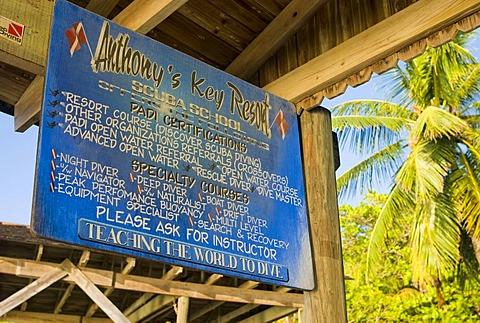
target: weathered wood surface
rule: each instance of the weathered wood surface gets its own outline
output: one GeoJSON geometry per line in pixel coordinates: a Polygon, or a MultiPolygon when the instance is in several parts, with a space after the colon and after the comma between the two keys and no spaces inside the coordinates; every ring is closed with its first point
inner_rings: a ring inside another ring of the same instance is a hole
{"type": "Polygon", "coordinates": [[[11,311],[0,318],[5,322],[26,323],[80,323],[78,322],[87,323],[111,323],[113,320],[106,318],[88,318],[77,315],[71,315],[55,314],[36,312],[11,311]]]}
{"type": "Polygon", "coordinates": [[[300,118],[307,203],[312,241],[311,240],[316,286],[312,291],[304,292],[304,302],[305,322],[314,323],[319,322],[340,323],[347,322],[344,280],[342,259],[340,230],[336,189],[330,112],[323,108],[318,108],[308,112],[304,112],[300,118]]]}
{"type": "Polygon", "coordinates": [[[316,92],[334,84],[390,55],[423,38],[441,29],[441,21],[447,21],[453,23],[480,10],[480,2],[473,0],[454,1],[448,0],[420,0],[414,4],[335,47],[264,87],[265,89],[294,102],[298,102],[316,92]]]}
{"type": "MultiPolygon", "coordinates": [[[[87,268],[83,268],[82,272],[90,281],[96,285],[107,288],[112,287],[118,289],[152,293],[175,296],[187,296],[187,297],[217,301],[244,303],[249,303],[274,306],[303,307],[303,297],[301,294],[287,293],[278,293],[270,291],[242,289],[222,286],[212,286],[196,283],[192,283],[166,280],[133,275],[121,274],[110,271],[87,268]]],[[[20,277],[37,278],[48,272],[58,265],[45,262],[37,262],[30,260],[4,257],[0,257],[0,273],[5,274],[16,275],[20,277]]],[[[63,279],[68,282],[76,281],[68,276],[63,279]]]]}

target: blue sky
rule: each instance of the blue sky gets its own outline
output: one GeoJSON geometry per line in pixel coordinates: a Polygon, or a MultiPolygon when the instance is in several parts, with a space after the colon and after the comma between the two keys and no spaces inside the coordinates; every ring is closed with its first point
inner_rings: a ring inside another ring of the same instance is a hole
{"type": "MultiPolygon", "coordinates": [[[[38,127],[34,126],[24,133],[14,133],[14,118],[0,112],[0,178],[2,186],[0,186],[0,222],[8,222],[22,224],[30,224],[32,201],[37,145],[38,127]]],[[[376,74],[370,81],[355,88],[348,88],[344,94],[332,100],[324,100],[322,107],[330,108],[342,102],[357,99],[385,99],[376,74]]],[[[341,151],[341,166],[337,172],[339,176],[359,161],[359,157],[353,155],[347,151],[341,151]]],[[[480,43],[477,35],[470,48],[471,52],[480,60],[480,43]]],[[[356,204],[364,198],[360,195],[347,199],[341,199],[340,203],[356,204]]],[[[387,187],[377,187],[378,191],[386,191],[387,187]]]]}

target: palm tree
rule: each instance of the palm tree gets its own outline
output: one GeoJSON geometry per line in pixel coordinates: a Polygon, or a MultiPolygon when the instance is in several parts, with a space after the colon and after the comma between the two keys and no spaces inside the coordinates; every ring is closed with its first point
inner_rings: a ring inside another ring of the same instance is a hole
{"type": "MultiPolygon", "coordinates": [[[[348,102],[335,107],[332,111],[332,123],[339,136],[341,145],[350,144],[351,150],[369,156],[338,178],[337,184],[340,195],[353,193],[365,188],[371,188],[372,183],[387,180],[392,181],[389,195],[373,230],[368,252],[368,266],[370,274],[380,258],[379,248],[385,247],[385,238],[399,232],[401,228],[409,227],[412,253],[412,276],[415,283],[434,285],[439,292],[441,280],[451,275],[466,258],[465,249],[461,247],[467,238],[476,242],[480,241],[480,119],[480,66],[465,47],[469,35],[458,35],[454,40],[438,48],[427,48],[424,54],[385,74],[385,80],[389,81],[392,101],[366,100],[348,102]]],[[[476,244],[476,254],[480,262],[480,245],[476,244]]]]}

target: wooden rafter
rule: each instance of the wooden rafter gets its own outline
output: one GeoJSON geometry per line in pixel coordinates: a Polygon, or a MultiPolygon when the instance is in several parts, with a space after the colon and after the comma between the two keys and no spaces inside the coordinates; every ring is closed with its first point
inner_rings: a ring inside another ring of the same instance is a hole
{"type": "Polygon", "coordinates": [[[166,306],[175,303],[175,297],[166,295],[158,295],[152,299],[147,303],[129,315],[128,314],[128,319],[132,322],[137,322],[145,319],[150,317],[154,313],[160,310],[166,306]]]}
{"type": "Polygon", "coordinates": [[[135,0],[126,8],[116,16],[113,20],[115,22],[142,34],[146,34],[179,8],[182,5],[188,1],[186,0],[135,0]]]}
{"type": "Polygon", "coordinates": [[[247,47],[224,71],[244,79],[248,79],[253,74],[293,36],[306,22],[327,0],[293,0],[247,47]]]}
{"type": "Polygon", "coordinates": [[[107,316],[111,318],[114,322],[125,323],[131,323],[116,306],[105,296],[85,274],[70,261],[67,259],[62,262],[61,266],[63,269],[76,284],[102,309],[107,316]]]}
{"type": "MultiPolygon", "coordinates": [[[[68,286],[63,294],[61,298],[55,307],[54,311],[54,315],[60,313],[64,305],[70,296],[75,286],[73,282],[68,285],[68,286]]],[[[84,250],[78,262],[77,267],[79,268],[83,268],[87,265],[90,255],[90,251],[86,250],[84,250]]]]}
{"type": "Polygon", "coordinates": [[[334,84],[415,42],[440,30],[442,26],[455,23],[463,18],[480,10],[480,2],[476,0],[420,0],[368,29],[304,64],[294,70],[265,86],[264,89],[295,103],[329,86],[334,84]]]}
{"type": "MultiPolygon", "coordinates": [[[[215,301],[205,307],[201,310],[191,315],[190,320],[194,320],[210,312],[224,304],[226,302],[217,301],[215,301]]],[[[257,287],[259,283],[254,281],[246,281],[246,282],[242,284],[237,288],[242,289],[253,289],[257,287]]]]}
{"type": "Polygon", "coordinates": [[[105,17],[107,17],[110,13],[115,7],[118,4],[119,0],[90,0],[85,8],[86,9],[93,12],[105,17]]]}
{"type": "Polygon", "coordinates": [[[41,105],[43,99],[44,81],[44,77],[38,74],[23,94],[19,100],[15,105],[14,113],[15,115],[14,124],[15,122],[15,131],[22,132],[26,130],[31,126],[40,120],[41,105]]]}
{"type": "MultiPolygon", "coordinates": [[[[182,282],[174,281],[131,275],[117,274],[111,271],[88,268],[84,268],[82,272],[93,284],[103,287],[113,287],[119,289],[153,293],[174,296],[183,296],[214,301],[219,301],[243,303],[249,303],[276,306],[303,307],[303,295],[291,293],[278,293],[270,291],[258,290],[242,290],[240,293],[238,288],[182,282]]],[[[31,260],[5,257],[0,257],[0,273],[15,275],[22,277],[39,277],[58,265],[45,262],[36,262],[31,260]]],[[[63,281],[77,281],[68,276],[63,281]]]]}
{"type": "Polygon", "coordinates": [[[35,312],[30,312],[10,311],[9,313],[1,317],[1,321],[20,323],[42,323],[51,322],[72,323],[76,323],[80,322],[87,323],[110,323],[113,321],[108,318],[85,318],[81,316],[75,315],[56,314],[35,312]]]}
{"type": "MultiPolygon", "coordinates": [[[[127,316],[128,316],[145,304],[153,297],[156,295],[153,293],[145,293],[140,297],[126,309],[123,313],[127,316]]],[[[172,268],[166,273],[162,276],[162,279],[169,280],[173,280],[177,277],[183,272],[183,268],[178,266],[172,266],[172,268]]]]}
{"type": "MultiPolygon", "coordinates": [[[[128,317],[132,322],[136,322],[144,319],[151,316],[151,315],[160,310],[164,307],[171,304],[176,300],[173,296],[158,295],[150,301],[144,305],[131,315],[128,317]]],[[[212,285],[222,277],[222,275],[217,274],[213,274],[205,281],[204,285],[212,285]]]]}
{"type": "MultiPolygon", "coordinates": [[[[127,257],[127,263],[121,272],[123,274],[128,274],[135,266],[135,262],[136,264],[135,258],[129,257],[127,257]]],[[[90,306],[85,315],[85,317],[90,317],[95,313],[98,308],[98,304],[95,303],[90,306]]],[[[114,291],[114,287],[109,287],[103,293],[105,297],[107,297],[114,291]]]]}
{"type": "MultiPolygon", "coordinates": [[[[43,254],[44,246],[45,245],[42,244],[38,245],[35,258],[36,261],[40,261],[43,254]]],[[[27,301],[25,301],[21,306],[21,311],[25,311],[27,307],[27,301]]],[[[33,279],[30,279],[29,282],[29,284],[32,283],[33,279]]]]}
{"type": "Polygon", "coordinates": [[[59,266],[54,266],[49,269],[46,273],[42,275],[36,280],[15,293],[7,298],[0,302],[0,317],[37,294],[47,288],[52,284],[65,277],[67,274],[62,267],[68,260],[66,260],[59,266]]]}
{"type": "MultiPolygon", "coordinates": [[[[219,322],[224,323],[230,322],[231,321],[237,317],[258,307],[260,305],[252,304],[247,304],[227,314],[226,314],[219,319],[219,322]]],[[[277,288],[276,292],[281,293],[285,293],[291,290],[291,288],[285,287],[281,287],[277,288]]]]}
{"type": "Polygon", "coordinates": [[[299,309],[296,308],[284,307],[272,307],[268,309],[267,309],[248,318],[239,322],[240,323],[258,323],[269,322],[277,320],[295,312],[299,309]]]}

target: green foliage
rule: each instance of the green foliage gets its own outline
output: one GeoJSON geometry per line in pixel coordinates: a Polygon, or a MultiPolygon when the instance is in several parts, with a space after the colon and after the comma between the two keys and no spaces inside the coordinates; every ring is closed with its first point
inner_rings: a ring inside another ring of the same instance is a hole
{"type": "MultiPolygon", "coordinates": [[[[480,261],[480,101],[480,66],[464,46],[468,39],[468,35],[458,35],[453,41],[437,48],[427,48],[424,54],[386,74],[385,78],[390,80],[392,103],[381,100],[360,100],[344,103],[332,109],[332,125],[339,135],[341,145],[349,144],[353,151],[366,158],[337,179],[337,187],[340,195],[356,193],[366,188],[371,189],[373,183],[391,184],[391,190],[375,222],[370,224],[371,232],[366,257],[368,275],[375,275],[375,270],[384,259],[384,250],[389,248],[389,239],[403,238],[411,251],[406,263],[411,267],[412,281],[416,286],[436,286],[447,281],[460,268],[463,261],[472,257],[461,246],[464,232],[479,248],[470,250],[480,261]]],[[[440,292],[437,296],[439,303],[443,301],[440,292]]]]}
{"type": "MultiPolygon", "coordinates": [[[[382,249],[375,271],[375,275],[371,276],[367,284],[365,277],[367,263],[365,255],[369,244],[370,236],[376,221],[388,196],[370,193],[366,197],[367,203],[362,203],[357,207],[346,205],[340,206],[340,217],[342,232],[343,255],[346,280],[346,292],[348,316],[350,322],[480,322],[480,291],[478,282],[470,280],[469,288],[451,277],[443,282],[441,290],[445,304],[439,309],[437,296],[435,288],[426,285],[421,288],[413,287],[412,272],[410,265],[411,249],[408,244],[409,222],[398,228],[398,232],[392,236],[387,235],[386,243],[387,248],[382,249]]],[[[478,271],[473,271],[473,275],[478,279],[478,271]]]]}

